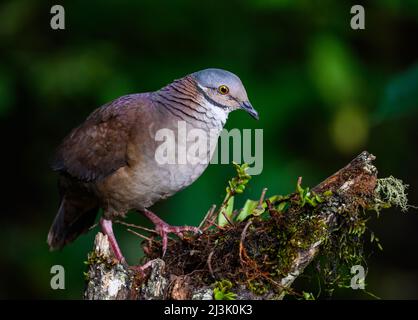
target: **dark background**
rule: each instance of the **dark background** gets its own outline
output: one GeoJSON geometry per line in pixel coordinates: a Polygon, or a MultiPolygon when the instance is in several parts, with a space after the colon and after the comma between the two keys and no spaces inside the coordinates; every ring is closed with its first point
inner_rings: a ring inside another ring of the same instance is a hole
{"type": "MultiPolygon", "coordinates": [[[[369,0],[366,5],[366,30],[350,29],[350,7],[359,2],[270,0],[248,1],[61,1],[66,11],[66,30],[51,30],[50,25],[50,7],[60,2],[13,0],[0,3],[0,132],[1,146],[0,298],[80,298],[83,288],[84,259],[91,248],[95,232],[90,232],[60,252],[49,253],[46,243],[46,235],[57,209],[56,175],[49,169],[49,161],[60,140],[95,108],[121,95],[156,90],[175,79],[195,71],[210,67],[224,68],[239,75],[246,87],[251,101],[261,116],[258,123],[242,111],[231,114],[226,128],[264,128],[264,171],[253,178],[243,198],[258,198],[262,187],[269,187],[269,194],[293,192],[297,176],[303,176],[305,185],[314,185],[341,167],[364,149],[377,156],[376,164],[381,177],[393,175],[410,184],[409,197],[412,204],[418,204],[417,140],[418,136],[418,1],[369,0]],[[55,264],[64,265],[66,272],[66,289],[54,291],[50,287],[50,267],[55,264]]],[[[375,251],[370,258],[367,290],[382,298],[418,298],[418,218],[416,209],[404,214],[393,208],[383,212],[379,219],[373,218],[370,224],[384,247],[383,252],[375,251]]],[[[222,202],[226,181],[234,174],[230,165],[211,165],[196,183],[154,209],[170,223],[197,225],[211,204],[222,202]]],[[[138,239],[120,226],[115,227],[122,248],[130,263],[136,263],[141,253],[138,239]]],[[[369,299],[364,292],[342,289],[336,292],[336,297],[369,299]]],[[[146,225],[150,223],[132,213],[128,221],[146,225]]],[[[315,295],[318,288],[312,285],[312,290],[315,295]]]]}

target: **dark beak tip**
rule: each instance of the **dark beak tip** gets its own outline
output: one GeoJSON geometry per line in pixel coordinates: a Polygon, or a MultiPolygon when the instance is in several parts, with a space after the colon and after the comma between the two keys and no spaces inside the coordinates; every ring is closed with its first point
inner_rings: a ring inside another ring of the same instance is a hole
{"type": "Polygon", "coordinates": [[[249,112],[250,116],[257,120],[259,120],[259,115],[258,113],[249,102],[246,102],[242,104],[242,109],[244,109],[248,114],[249,112]]]}
{"type": "Polygon", "coordinates": [[[252,118],[256,119],[254,120],[259,120],[259,115],[255,110],[251,112],[248,112],[252,118]]]}

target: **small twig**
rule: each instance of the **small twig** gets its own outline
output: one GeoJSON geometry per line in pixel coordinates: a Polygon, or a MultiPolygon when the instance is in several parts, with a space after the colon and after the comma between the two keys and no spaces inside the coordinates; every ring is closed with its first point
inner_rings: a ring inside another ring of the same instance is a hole
{"type": "Polygon", "coordinates": [[[99,223],[97,223],[93,224],[90,228],[89,226],[89,230],[88,228],[89,231],[95,228],[98,224],[99,223]]]}
{"type": "Polygon", "coordinates": [[[212,257],[214,253],[214,251],[211,251],[208,257],[207,262],[208,268],[210,273],[213,278],[215,278],[211,263],[212,257]]]}
{"type": "Polygon", "coordinates": [[[227,215],[223,209],[221,212],[223,216],[224,216],[228,223],[228,224],[232,226],[234,223],[232,221],[227,215]]]}
{"type": "Polygon", "coordinates": [[[265,196],[268,189],[267,188],[263,188],[261,195],[259,200],[258,207],[261,208],[264,201],[265,196]]]}
{"type": "Polygon", "coordinates": [[[153,239],[145,236],[130,229],[127,229],[127,231],[135,235],[151,242],[154,241],[153,239]]]}
{"type": "MultiPolygon", "coordinates": [[[[266,202],[267,210],[272,217],[277,217],[280,213],[274,206],[268,198],[265,202],[266,202]]],[[[275,220],[278,222],[279,222],[279,220],[275,220]]]]}
{"type": "Polygon", "coordinates": [[[231,217],[234,222],[236,218],[239,214],[240,212],[240,210],[235,210],[232,212],[232,216],[231,217]]]}
{"type": "Polygon", "coordinates": [[[241,263],[241,264],[244,262],[243,257],[243,255],[247,256],[246,251],[244,246],[244,242],[245,240],[246,234],[248,227],[252,224],[252,220],[248,220],[248,221],[243,230],[241,234],[239,249],[239,255],[241,263]]]}
{"type": "Polygon", "coordinates": [[[194,270],[191,272],[185,275],[185,276],[189,276],[190,277],[196,273],[203,272],[205,272],[205,269],[197,269],[195,270],[194,270]]]}
{"type": "Polygon", "coordinates": [[[300,175],[297,180],[297,185],[300,186],[302,185],[302,178],[300,175]]]}
{"type": "Polygon", "coordinates": [[[208,222],[207,226],[202,229],[203,232],[207,231],[211,226],[213,226],[220,230],[224,230],[224,228],[219,225],[215,222],[217,217],[215,216],[212,220],[208,222]]]}
{"type": "Polygon", "coordinates": [[[222,214],[230,225],[231,225],[232,227],[233,223],[230,219],[226,214],[224,210],[229,201],[233,195],[230,191],[226,197],[225,198],[223,202],[218,211],[217,217],[221,212],[222,214]]]}
{"type": "Polygon", "coordinates": [[[213,225],[217,227],[219,229],[223,229],[222,227],[215,223],[215,221],[219,215],[220,214],[222,213],[225,218],[230,225],[233,225],[233,223],[230,219],[225,213],[224,211],[225,207],[233,195],[232,193],[228,193],[223,202],[219,208],[211,221],[209,221],[209,225],[202,230],[205,231],[209,228],[209,227],[213,225]]]}
{"type": "Polygon", "coordinates": [[[273,284],[274,285],[278,288],[282,290],[286,291],[296,296],[303,297],[303,294],[300,293],[296,291],[290,287],[287,287],[281,284],[276,281],[275,281],[271,278],[263,274],[262,273],[262,277],[273,284]]]}
{"type": "Polygon", "coordinates": [[[219,216],[219,210],[215,212],[216,206],[217,205],[213,205],[211,209],[213,208],[213,212],[212,210],[211,213],[208,217],[206,223],[207,225],[203,227],[202,231],[204,232],[208,230],[211,226],[215,226],[218,229],[222,230],[225,229],[214,222],[216,221],[218,214],[219,216]]]}
{"type": "Polygon", "coordinates": [[[216,208],[216,206],[214,203],[208,211],[204,218],[199,225],[199,229],[204,226],[207,221],[212,215],[216,208]]]}
{"type": "Polygon", "coordinates": [[[119,220],[116,220],[115,223],[118,223],[124,225],[128,227],[131,227],[139,229],[152,233],[159,234],[156,230],[147,228],[145,227],[140,226],[133,224],[127,223],[123,221],[119,220]]]}
{"type": "Polygon", "coordinates": [[[231,192],[229,192],[222,203],[218,211],[219,214],[220,212],[221,211],[222,211],[229,201],[230,199],[233,195],[231,192]]]}

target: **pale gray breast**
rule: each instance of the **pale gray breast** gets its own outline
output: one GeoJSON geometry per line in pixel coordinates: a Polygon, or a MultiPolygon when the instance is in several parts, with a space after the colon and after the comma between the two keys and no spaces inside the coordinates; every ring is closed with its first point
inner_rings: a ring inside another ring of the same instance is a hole
{"type": "Polygon", "coordinates": [[[200,111],[196,113],[191,110],[179,110],[170,108],[170,100],[160,104],[161,118],[148,126],[149,137],[154,140],[153,148],[148,148],[144,155],[144,148],[139,148],[137,152],[142,152],[142,160],[140,165],[136,167],[133,182],[137,201],[147,207],[160,200],[168,197],[188,186],[198,179],[207,167],[212,157],[220,133],[226,120],[226,116],[218,117],[212,109],[216,107],[202,103],[200,111]],[[167,145],[167,136],[176,139],[168,144],[175,143],[170,150],[174,153],[161,160],[161,152],[167,145]],[[157,141],[157,132],[161,132],[159,137],[164,136],[163,141],[157,141]],[[170,158],[169,163],[163,162],[170,158]],[[219,117],[217,121],[212,120],[219,117]]]}
{"type": "Polygon", "coordinates": [[[176,138],[173,157],[175,162],[165,163],[158,158],[158,148],[162,148],[160,151],[164,149],[163,142],[157,145],[156,154],[148,156],[147,163],[139,168],[137,174],[138,180],[143,185],[142,189],[165,198],[192,184],[195,180],[199,178],[209,164],[216,147],[216,143],[222,128],[214,128],[211,130],[198,126],[194,126],[186,122],[186,133],[190,134],[189,138],[194,136],[195,140],[179,139],[179,128],[173,124],[166,129],[172,130],[173,134],[176,138]]]}

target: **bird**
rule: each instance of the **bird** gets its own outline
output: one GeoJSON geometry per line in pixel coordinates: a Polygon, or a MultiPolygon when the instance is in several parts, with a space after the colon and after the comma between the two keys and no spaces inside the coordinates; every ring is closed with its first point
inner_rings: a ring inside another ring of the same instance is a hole
{"type": "MultiPolygon", "coordinates": [[[[56,150],[51,163],[52,168],[58,175],[59,208],[48,234],[47,240],[50,250],[57,250],[72,242],[80,235],[86,232],[94,225],[100,210],[101,214],[99,222],[102,231],[108,238],[110,246],[116,259],[121,262],[126,262],[113,232],[112,221],[126,216],[129,211],[137,211],[146,216],[155,226],[155,230],[162,238],[162,255],[166,252],[169,232],[181,237],[184,232],[200,233],[199,228],[192,226],[172,226],[148,209],[154,204],[173,195],[193,183],[207,168],[209,161],[163,163],[157,161],[156,152],[161,145],[155,135],[162,130],[171,130],[175,133],[179,133],[179,123],[183,123],[189,130],[198,129],[206,133],[211,133],[211,139],[217,140],[231,111],[242,109],[258,120],[258,114],[249,101],[246,90],[239,77],[228,71],[214,68],[210,68],[192,73],[165,86],[158,91],[124,95],[94,110],[83,123],[71,131],[63,140],[56,150]]],[[[207,150],[205,155],[210,159],[215,151],[213,146],[207,150]]],[[[179,148],[174,148],[177,156],[181,156],[179,148]]]]}

